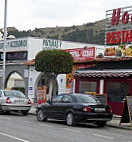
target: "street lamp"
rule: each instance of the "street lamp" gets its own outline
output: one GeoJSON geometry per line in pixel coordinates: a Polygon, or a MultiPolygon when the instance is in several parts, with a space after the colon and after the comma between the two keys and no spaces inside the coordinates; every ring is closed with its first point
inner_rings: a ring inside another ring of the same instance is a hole
{"type": "Polygon", "coordinates": [[[5,4],[4,15],[4,41],[3,54],[3,72],[2,85],[2,89],[6,88],[5,87],[5,69],[6,55],[5,51],[6,43],[6,37],[7,29],[6,25],[7,19],[7,0],[5,0],[5,4]]]}

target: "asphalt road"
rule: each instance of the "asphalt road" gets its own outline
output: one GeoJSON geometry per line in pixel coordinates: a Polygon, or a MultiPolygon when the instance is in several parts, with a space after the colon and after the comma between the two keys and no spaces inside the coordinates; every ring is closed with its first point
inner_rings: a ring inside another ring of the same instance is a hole
{"type": "Polygon", "coordinates": [[[106,126],[104,128],[100,128],[96,126],[88,124],[79,124],[75,127],[71,127],[67,126],[64,122],[60,121],[50,120],[46,122],[39,122],[37,121],[35,116],[33,115],[23,116],[19,114],[14,113],[6,115],[0,114],[0,142],[132,142],[132,134],[131,130],[126,130],[114,128],[106,126]]]}

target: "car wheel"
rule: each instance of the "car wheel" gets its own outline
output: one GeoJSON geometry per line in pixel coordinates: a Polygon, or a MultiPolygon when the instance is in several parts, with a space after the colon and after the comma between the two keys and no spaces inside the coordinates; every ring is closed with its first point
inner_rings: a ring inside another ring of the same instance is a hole
{"type": "Polygon", "coordinates": [[[24,116],[28,115],[28,111],[22,111],[22,113],[24,116]]]}
{"type": "Polygon", "coordinates": [[[46,121],[48,119],[45,117],[45,113],[41,110],[38,110],[37,114],[36,115],[38,121],[46,121]]]}
{"type": "Polygon", "coordinates": [[[72,126],[76,125],[76,120],[75,122],[74,115],[72,113],[68,113],[66,117],[66,122],[68,126],[72,126]]]}
{"type": "Polygon", "coordinates": [[[105,126],[107,122],[106,121],[102,121],[100,122],[96,122],[96,125],[98,125],[98,127],[104,127],[105,126]]]}
{"type": "Polygon", "coordinates": [[[0,107],[0,113],[4,114],[3,113],[4,111],[3,110],[1,104],[0,107]]]}

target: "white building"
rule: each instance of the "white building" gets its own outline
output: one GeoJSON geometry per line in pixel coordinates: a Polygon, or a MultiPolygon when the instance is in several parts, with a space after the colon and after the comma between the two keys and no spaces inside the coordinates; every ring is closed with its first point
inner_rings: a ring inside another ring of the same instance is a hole
{"type": "MultiPolygon", "coordinates": [[[[27,38],[15,39],[11,40],[7,40],[6,49],[7,54],[6,55],[6,65],[15,64],[19,63],[22,65],[24,62],[29,61],[35,59],[36,54],[40,51],[42,50],[53,49],[63,49],[61,50],[70,49],[77,49],[81,48],[81,49],[95,48],[94,51],[94,59],[99,53],[103,53],[104,51],[104,46],[98,45],[89,44],[83,43],[72,42],[57,40],[50,39],[46,39],[29,37],[27,38]]],[[[43,73],[39,72],[36,71],[34,65],[29,65],[28,68],[23,70],[23,78],[28,78],[28,83],[25,83],[25,88],[27,88],[28,97],[32,99],[35,98],[36,98],[36,94],[38,86],[41,85],[46,85],[48,83],[48,79],[45,77],[43,73]]],[[[55,94],[56,92],[61,93],[66,92],[66,75],[64,74],[62,75],[58,75],[57,80],[57,86],[58,90],[54,90],[55,94]]],[[[3,43],[3,41],[1,41],[0,44],[0,59],[2,62],[3,43]]],[[[87,56],[89,55],[84,55],[87,56]]]]}

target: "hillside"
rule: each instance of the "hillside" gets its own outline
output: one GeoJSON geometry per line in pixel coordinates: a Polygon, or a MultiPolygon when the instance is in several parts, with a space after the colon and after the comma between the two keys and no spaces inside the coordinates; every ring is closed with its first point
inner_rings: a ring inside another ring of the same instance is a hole
{"type": "Polygon", "coordinates": [[[101,20],[94,23],[89,23],[78,26],[72,25],[74,26],[68,27],[63,27],[45,28],[35,28],[35,30],[31,31],[32,30],[26,31],[19,31],[14,27],[9,27],[8,30],[9,35],[11,34],[17,37],[28,37],[26,36],[38,37],[47,38],[56,39],[68,41],[81,42],[87,43],[100,44],[104,44],[104,34],[105,24],[105,20],[101,20]]]}

